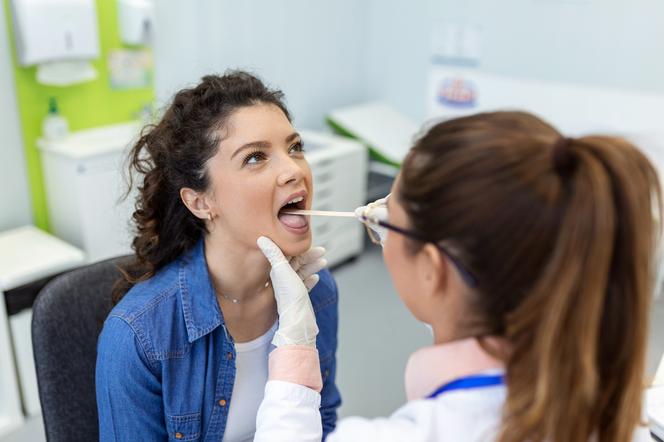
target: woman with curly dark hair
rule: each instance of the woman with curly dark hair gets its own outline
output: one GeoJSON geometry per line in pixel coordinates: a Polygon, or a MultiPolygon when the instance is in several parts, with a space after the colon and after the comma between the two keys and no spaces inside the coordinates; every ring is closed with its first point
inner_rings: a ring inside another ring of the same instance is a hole
{"type": "Polygon", "coordinates": [[[340,397],[335,384],[337,313],[337,286],[328,271],[319,271],[326,265],[320,248],[311,248],[311,236],[307,219],[280,213],[284,207],[310,208],[312,196],[312,175],[304,156],[300,135],[294,130],[280,91],[270,90],[257,78],[245,72],[232,72],[222,76],[206,76],[198,86],[178,92],[159,123],[145,129],[130,153],[130,171],[141,176],[134,220],[137,233],[133,241],[134,259],[126,266],[114,292],[115,307],[106,320],[99,340],[96,379],[101,440],[126,441],[172,440],[253,441],[256,415],[268,377],[268,354],[277,329],[277,307],[269,277],[270,266],[256,245],[256,238],[269,235],[292,260],[309,292],[320,332],[316,339],[324,385],[322,392],[321,419],[325,434],[334,428],[340,397]]]}

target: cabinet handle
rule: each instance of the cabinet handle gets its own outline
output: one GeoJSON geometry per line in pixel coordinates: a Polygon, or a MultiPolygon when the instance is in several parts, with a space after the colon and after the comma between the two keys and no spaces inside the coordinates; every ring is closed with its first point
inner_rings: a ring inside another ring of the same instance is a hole
{"type": "Polygon", "coordinates": [[[317,200],[329,198],[332,194],[332,189],[328,188],[323,188],[316,192],[315,193],[315,197],[317,200]]]}
{"type": "Polygon", "coordinates": [[[315,176],[315,182],[319,183],[323,183],[331,181],[333,177],[333,175],[331,171],[326,171],[315,176]]]}
{"type": "Polygon", "coordinates": [[[317,236],[318,235],[322,235],[326,233],[330,230],[330,224],[328,223],[319,225],[315,228],[317,236]]]}
{"type": "Polygon", "coordinates": [[[331,166],[334,163],[334,159],[328,158],[326,159],[324,159],[315,164],[314,167],[318,168],[318,167],[322,168],[331,166]]]}

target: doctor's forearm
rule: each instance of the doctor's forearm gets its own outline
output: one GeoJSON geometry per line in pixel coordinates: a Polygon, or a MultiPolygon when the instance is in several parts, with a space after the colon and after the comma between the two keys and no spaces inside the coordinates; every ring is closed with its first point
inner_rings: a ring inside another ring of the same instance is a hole
{"type": "Polygon", "coordinates": [[[269,379],[265,389],[265,395],[258,411],[254,441],[320,442],[322,438],[322,428],[320,410],[322,382],[317,349],[307,346],[286,345],[275,349],[269,356],[269,379]]]}
{"type": "Polygon", "coordinates": [[[319,393],[309,388],[293,383],[282,381],[270,380],[266,385],[264,398],[257,413],[256,430],[253,442],[321,442],[323,433],[319,409],[321,398],[319,393]]]}
{"type": "Polygon", "coordinates": [[[309,388],[317,392],[321,391],[323,385],[320,370],[320,365],[317,348],[308,346],[292,345],[280,346],[272,352],[269,357],[269,380],[276,380],[289,382],[301,385],[309,388]]]}

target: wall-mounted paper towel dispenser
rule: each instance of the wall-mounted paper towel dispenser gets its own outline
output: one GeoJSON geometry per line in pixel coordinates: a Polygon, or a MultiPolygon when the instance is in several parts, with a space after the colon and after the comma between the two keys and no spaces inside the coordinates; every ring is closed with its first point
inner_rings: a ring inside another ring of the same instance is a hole
{"type": "Polygon", "coordinates": [[[23,66],[27,66],[55,61],[72,60],[89,60],[99,57],[99,41],[96,8],[94,0],[11,0],[18,61],[23,66]]]}
{"type": "Polygon", "coordinates": [[[154,17],[154,5],[152,0],[118,0],[118,18],[121,38],[124,43],[132,45],[145,45],[150,43],[154,17]]]}

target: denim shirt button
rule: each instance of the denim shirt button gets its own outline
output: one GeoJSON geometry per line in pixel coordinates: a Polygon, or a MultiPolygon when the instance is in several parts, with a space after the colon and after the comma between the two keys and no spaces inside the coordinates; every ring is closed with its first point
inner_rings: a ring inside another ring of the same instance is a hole
{"type": "Polygon", "coordinates": [[[228,352],[227,354],[227,358],[228,360],[232,360],[233,359],[233,355],[232,352],[228,352]]]}
{"type": "Polygon", "coordinates": [[[175,433],[175,438],[177,439],[181,439],[185,436],[182,433],[178,432],[175,433]]]}
{"type": "Polygon", "coordinates": [[[227,403],[228,402],[224,399],[222,399],[218,401],[218,403],[221,407],[225,407],[227,403]]]}

